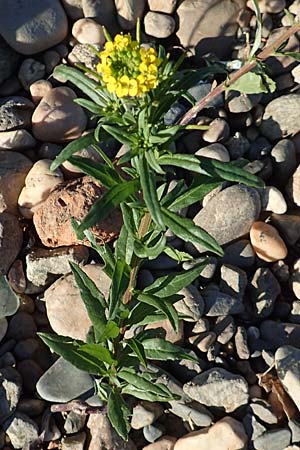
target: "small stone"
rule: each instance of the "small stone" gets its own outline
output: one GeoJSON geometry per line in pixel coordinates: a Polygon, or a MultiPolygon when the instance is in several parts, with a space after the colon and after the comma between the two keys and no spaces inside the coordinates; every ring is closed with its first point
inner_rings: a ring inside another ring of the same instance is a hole
{"type": "Polygon", "coordinates": [[[142,17],[146,6],[146,0],[115,0],[115,4],[117,13],[117,18],[118,22],[122,29],[126,30],[130,30],[134,28],[137,22],[137,19],[142,17]]]}
{"type": "Polygon", "coordinates": [[[300,236],[300,216],[295,214],[286,214],[282,215],[272,214],[271,219],[271,223],[279,230],[280,234],[284,238],[285,242],[291,246],[295,245],[298,240],[300,236]]]}
{"type": "Polygon", "coordinates": [[[214,330],[217,335],[217,341],[222,344],[225,345],[232,338],[236,331],[236,326],[233,317],[229,315],[223,317],[221,316],[217,318],[214,330]]]}
{"type": "Polygon", "coordinates": [[[17,218],[13,215],[5,212],[6,213],[0,213],[0,275],[5,275],[16,258],[21,248],[23,240],[23,234],[17,218]]]}
{"type": "Polygon", "coordinates": [[[30,133],[26,130],[21,129],[19,130],[0,132],[0,150],[20,150],[20,151],[32,148],[36,146],[36,141],[30,133]]]}
{"type": "Polygon", "coordinates": [[[262,123],[260,128],[263,135],[272,141],[278,140],[290,136],[297,134],[300,130],[300,118],[297,112],[300,105],[300,95],[296,94],[288,94],[279,97],[271,101],[267,106],[264,113],[262,123]]]}
{"type": "Polygon", "coordinates": [[[231,314],[240,314],[244,312],[245,308],[243,302],[238,298],[233,297],[220,291],[217,289],[207,289],[203,292],[203,296],[205,304],[205,313],[208,317],[223,316],[231,314]]]}
{"type": "Polygon", "coordinates": [[[63,175],[60,169],[50,170],[52,160],[44,159],[36,162],[29,171],[25,179],[25,185],[20,194],[18,201],[19,209],[24,218],[31,219],[35,211],[49,195],[51,190],[56,186],[64,181],[63,175]]]}
{"type": "Polygon", "coordinates": [[[276,278],[273,274],[269,268],[258,268],[254,274],[251,283],[251,299],[254,305],[255,313],[256,317],[265,318],[269,316],[272,312],[274,308],[275,304],[277,298],[281,292],[281,288],[276,278]]]}
{"type": "MultiPolygon", "coordinates": [[[[84,17],[91,18],[97,21],[100,25],[104,25],[108,30],[109,32],[114,31],[110,34],[116,34],[116,26],[115,22],[116,10],[116,6],[114,0],[82,0],[81,3],[82,8],[84,17]]],[[[122,3],[128,3],[126,2],[120,2],[122,7],[122,3]]],[[[141,17],[141,15],[138,16],[141,17]]]]}
{"type": "Polygon", "coordinates": [[[86,438],[86,434],[84,431],[71,436],[67,436],[62,438],[61,445],[61,450],[83,450],[86,438]]]}
{"type": "MultiPolygon", "coordinates": [[[[91,322],[88,315],[85,307],[80,295],[80,291],[75,282],[73,274],[69,274],[60,278],[47,289],[44,294],[46,305],[48,318],[52,328],[59,335],[67,336],[84,341],[91,326],[91,322]]],[[[107,299],[110,285],[110,278],[106,275],[101,266],[94,264],[90,264],[82,267],[84,271],[94,282],[107,299]]]]}
{"type": "Polygon", "coordinates": [[[250,147],[250,143],[249,141],[241,132],[237,131],[238,132],[235,132],[233,136],[229,138],[230,139],[226,142],[226,146],[228,150],[230,157],[230,159],[238,159],[244,156],[244,154],[248,151],[250,147]]]}
{"type": "Polygon", "coordinates": [[[216,340],[216,335],[215,333],[211,331],[207,331],[207,332],[200,333],[197,335],[189,338],[189,342],[193,345],[197,346],[197,347],[200,351],[205,353],[208,352],[209,348],[213,345],[216,340]]]}
{"type": "Polygon", "coordinates": [[[183,386],[184,393],[194,400],[206,406],[214,407],[224,409],[227,414],[234,411],[241,406],[246,404],[248,401],[248,385],[245,379],[239,375],[233,374],[222,368],[213,368],[198,375],[183,386]]]}
{"type": "Polygon", "coordinates": [[[294,419],[290,419],[288,423],[288,425],[292,433],[292,440],[291,438],[292,443],[299,443],[300,441],[300,424],[294,419]]]}
{"type": "Polygon", "coordinates": [[[12,444],[15,449],[22,449],[27,446],[32,442],[38,439],[38,426],[34,421],[24,414],[16,413],[6,421],[3,426],[5,431],[9,438],[12,444]]]}
{"type": "Polygon", "coordinates": [[[22,340],[17,343],[14,349],[14,353],[16,357],[18,360],[29,359],[34,359],[34,356],[37,352],[39,348],[39,342],[37,339],[33,338],[27,338],[29,339],[22,340]]]}
{"type": "Polygon", "coordinates": [[[290,277],[289,266],[286,264],[281,260],[280,260],[272,264],[272,271],[277,279],[280,283],[286,283],[289,279],[290,277]]]}
{"type": "Polygon", "coordinates": [[[30,86],[35,82],[44,78],[45,76],[45,65],[36,60],[32,59],[33,58],[29,58],[24,60],[20,67],[18,74],[18,77],[23,87],[26,91],[30,91],[30,86]]]}
{"type": "Polygon", "coordinates": [[[247,434],[252,441],[254,440],[261,435],[266,431],[266,429],[256,418],[253,414],[248,413],[244,416],[243,420],[243,424],[245,428],[247,434]]]}
{"type": "Polygon", "coordinates": [[[230,129],[228,124],[224,119],[218,118],[212,121],[209,126],[208,130],[204,131],[203,136],[203,140],[206,142],[215,143],[221,141],[225,141],[229,138],[230,134],[230,129]]]}
{"type": "Polygon", "coordinates": [[[79,246],[60,247],[57,249],[46,249],[42,248],[34,250],[26,255],[26,273],[28,280],[37,286],[44,286],[49,284],[49,278],[51,283],[52,275],[62,275],[70,272],[70,262],[78,264],[86,264],[89,254],[87,247],[79,245],[79,246]]]}
{"type": "Polygon", "coordinates": [[[174,450],[188,450],[205,449],[224,450],[225,448],[229,450],[238,450],[246,448],[248,439],[243,426],[240,422],[230,417],[224,417],[209,428],[204,429],[191,432],[178,439],[174,446],[174,450]]]}
{"type": "Polygon", "coordinates": [[[200,280],[204,282],[209,280],[213,278],[215,272],[217,267],[217,258],[213,257],[204,257],[206,258],[201,257],[196,259],[188,261],[183,263],[183,268],[184,270],[188,270],[194,267],[194,266],[204,262],[205,260],[205,264],[206,264],[199,277],[200,280]]]}
{"type": "Polygon", "coordinates": [[[300,267],[300,259],[298,258],[294,263],[293,267],[293,271],[291,277],[291,283],[292,289],[295,295],[299,300],[300,298],[300,271],[299,273],[300,267]]]}
{"type": "Polygon", "coordinates": [[[102,414],[93,414],[89,416],[87,426],[91,436],[91,440],[89,446],[89,450],[97,450],[101,449],[110,450],[137,450],[136,446],[130,438],[126,442],[115,432],[110,423],[106,415],[102,414]]]}
{"type": "Polygon", "coordinates": [[[249,359],[250,355],[250,353],[247,341],[247,333],[245,328],[241,326],[238,326],[237,329],[235,336],[235,343],[237,354],[240,359],[245,360],[249,359]]]}
{"type": "Polygon", "coordinates": [[[288,345],[278,348],[275,354],[275,365],[279,379],[283,385],[285,389],[296,405],[299,410],[300,408],[300,350],[290,345],[288,345]]]}
{"type": "MultiPolygon", "coordinates": [[[[83,177],[57,186],[52,191],[48,197],[34,213],[33,220],[36,230],[43,244],[47,247],[57,247],[82,244],[84,243],[78,239],[71,225],[70,218],[71,217],[78,221],[82,221],[96,200],[103,196],[105,189],[88,177],[83,177]]],[[[112,213],[93,227],[92,230],[96,238],[102,242],[108,242],[117,237],[122,223],[122,217],[119,209],[115,209],[112,213]]],[[[83,242],[89,244],[88,239],[83,242]]]]}
{"type": "Polygon", "coordinates": [[[32,100],[35,104],[38,104],[42,98],[48,94],[52,89],[52,85],[49,80],[39,79],[31,84],[29,89],[31,94],[32,100]]]}
{"type": "Polygon", "coordinates": [[[163,437],[154,443],[144,446],[142,450],[174,450],[174,445],[177,439],[175,437],[167,436],[163,436],[163,437]]]}
{"type": "Polygon", "coordinates": [[[209,322],[207,318],[202,318],[198,320],[193,327],[192,332],[198,334],[196,333],[200,333],[204,332],[209,331],[210,326],[209,322]]]}
{"type": "MultiPolygon", "coordinates": [[[[84,65],[88,68],[94,70],[99,60],[98,56],[94,53],[89,44],[76,44],[68,55],[68,61],[71,65],[75,65],[79,63],[84,65]]],[[[102,49],[102,47],[96,44],[94,44],[95,49],[100,52],[102,49]]],[[[57,76],[55,73],[55,77],[60,83],[66,81],[62,78],[56,78],[57,76]]]]}
{"type": "Polygon", "coordinates": [[[6,80],[10,78],[17,70],[19,59],[19,55],[10,47],[7,44],[2,38],[0,41],[0,86],[6,80]]]}
{"type": "Polygon", "coordinates": [[[272,450],[282,450],[286,448],[290,444],[291,438],[291,431],[285,428],[281,428],[279,429],[267,431],[255,439],[253,443],[255,450],[268,450],[272,447],[272,450]]]}
{"type": "Polygon", "coordinates": [[[58,143],[72,140],[78,138],[85,129],[87,123],[87,119],[83,110],[79,105],[75,104],[73,100],[77,98],[75,92],[71,89],[67,87],[58,87],[52,89],[41,101],[35,110],[32,119],[33,133],[37,139],[46,142],[54,142],[58,143]]]}
{"type": "Polygon", "coordinates": [[[22,390],[22,379],[18,372],[13,367],[8,367],[0,369],[0,420],[1,424],[14,412],[16,408],[20,398],[22,390]]]}
{"type": "Polygon", "coordinates": [[[0,342],[2,341],[7,331],[8,325],[7,319],[5,317],[1,317],[3,318],[0,318],[0,342]]]}
{"type": "Polygon", "coordinates": [[[174,11],[176,7],[177,0],[148,0],[149,9],[152,11],[161,12],[168,14],[172,14],[174,11]]]}
{"type": "Polygon", "coordinates": [[[221,271],[220,290],[226,294],[236,297],[240,299],[243,299],[246,287],[248,282],[246,273],[241,269],[237,267],[226,264],[221,265],[221,271]]]}
{"type": "Polygon", "coordinates": [[[195,155],[209,158],[217,160],[224,162],[229,162],[230,160],[230,156],[225,146],[220,143],[216,142],[202,148],[196,151],[195,155]]]}
{"type": "Polygon", "coordinates": [[[158,403],[152,402],[142,401],[134,407],[132,413],[131,424],[132,428],[136,430],[141,429],[146,426],[153,424],[162,414],[163,410],[162,406],[158,403]]]}
{"type": "Polygon", "coordinates": [[[7,281],[6,277],[2,275],[0,275],[0,318],[6,317],[15,314],[18,309],[19,305],[19,300],[18,296],[14,293],[7,281]]]}
{"type": "Polygon", "coordinates": [[[249,111],[253,108],[258,105],[262,98],[262,94],[248,94],[240,93],[236,91],[228,91],[226,100],[228,109],[232,113],[244,113],[249,111]]]}
{"type": "Polygon", "coordinates": [[[0,162],[1,160],[0,169],[0,213],[5,212],[17,214],[17,200],[25,181],[26,176],[32,165],[32,162],[27,158],[19,153],[0,150],[0,162]]]}
{"type": "Polygon", "coordinates": [[[277,231],[273,226],[266,223],[258,221],[253,224],[250,230],[250,240],[254,250],[259,258],[265,261],[270,262],[277,261],[283,259],[287,256],[287,250],[286,246],[284,242],[277,231]]]}
{"type": "Polygon", "coordinates": [[[290,198],[295,204],[299,206],[300,204],[300,188],[299,190],[300,184],[300,164],[296,169],[292,176],[290,178],[286,187],[286,190],[290,198]]]}
{"type": "Polygon", "coordinates": [[[173,17],[163,13],[148,11],[145,16],[144,21],[145,31],[147,35],[152,36],[158,38],[166,38],[170,36],[175,30],[175,21],[173,17]]]}
{"type": "Polygon", "coordinates": [[[242,239],[235,242],[225,247],[224,251],[224,255],[221,259],[223,263],[231,265],[236,266],[242,269],[252,267],[255,261],[255,254],[251,245],[250,241],[246,239],[242,239]]]}
{"type": "Polygon", "coordinates": [[[50,402],[59,403],[65,403],[76,398],[94,388],[94,382],[91,376],[86,372],[80,370],[62,358],[59,358],[42,376],[39,380],[36,386],[36,389],[41,398],[50,402]],[[70,372],[73,375],[70,377],[70,372]]]}
{"type": "Polygon", "coordinates": [[[60,53],[54,50],[47,50],[43,55],[43,59],[45,66],[46,74],[52,74],[52,73],[56,66],[58,66],[61,60],[61,56],[60,53]]]}
{"type": "Polygon", "coordinates": [[[183,295],[184,298],[173,304],[178,313],[180,313],[185,315],[190,318],[185,320],[195,321],[199,320],[203,314],[204,310],[204,302],[200,293],[194,285],[190,285],[178,292],[179,295],[183,295]]]}
{"type": "Polygon", "coordinates": [[[276,214],[285,214],[287,210],[287,204],[282,194],[276,187],[272,186],[268,186],[259,190],[261,197],[262,211],[268,211],[272,212],[276,214]]]}
{"type": "Polygon", "coordinates": [[[16,367],[21,376],[23,380],[23,388],[26,393],[26,391],[31,394],[35,392],[37,382],[38,382],[39,378],[43,375],[43,371],[41,367],[33,360],[29,359],[26,359],[18,363],[16,367]]]}
{"type": "Polygon", "coordinates": [[[42,400],[35,398],[21,398],[19,402],[18,401],[17,411],[21,413],[25,414],[30,417],[33,417],[41,415],[46,407],[46,403],[42,400]]]}
{"type": "Polygon", "coordinates": [[[250,405],[249,406],[253,413],[254,414],[261,420],[265,423],[270,424],[274,424],[278,423],[278,419],[276,415],[272,410],[272,408],[270,404],[266,401],[261,399],[252,399],[252,401],[250,405]]]}
{"type": "Polygon", "coordinates": [[[162,329],[166,331],[165,339],[169,342],[170,342],[174,344],[179,344],[183,342],[184,338],[184,324],[182,320],[179,320],[178,332],[175,331],[171,325],[168,319],[164,319],[166,320],[157,321],[157,322],[146,325],[145,329],[151,329],[164,328],[162,329]]]}
{"type": "Polygon", "coordinates": [[[152,443],[154,442],[161,437],[165,432],[165,428],[163,425],[159,424],[155,424],[153,425],[149,425],[144,427],[143,430],[143,434],[146,440],[147,441],[152,443]]]}
{"type": "Polygon", "coordinates": [[[300,348],[300,325],[295,323],[290,323],[276,322],[272,320],[267,320],[262,322],[260,326],[261,337],[265,342],[265,348],[267,344],[269,350],[275,351],[281,346],[291,345],[297,348],[300,348]]]}
{"type": "Polygon", "coordinates": [[[31,117],[34,109],[34,105],[31,101],[24,97],[16,96],[10,96],[4,98],[0,100],[0,131],[7,131],[14,130],[22,128],[29,128],[31,123],[31,117]]]}
{"type": "MultiPolygon", "coordinates": [[[[258,219],[260,212],[261,204],[258,192],[254,189],[243,185],[235,185],[225,189],[215,196],[194,218],[194,223],[209,233],[217,240],[220,245],[226,244],[248,233],[253,223],[258,219]]],[[[195,246],[199,252],[205,251],[205,248],[195,243],[195,246]]]]}
{"type": "Polygon", "coordinates": [[[0,26],[2,36],[13,49],[22,54],[26,55],[30,55],[41,52],[59,43],[66,37],[68,25],[65,13],[59,1],[57,0],[43,0],[43,4],[32,2],[28,2],[28,0],[20,0],[16,3],[9,0],[1,0],[1,9],[3,12],[0,19],[0,26]]]}
{"type": "Polygon", "coordinates": [[[183,403],[182,400],[175,400],[169,402],[171,406],[170,412],[181,418],[183,421],[187,421],[194,424],[195,426],[200,427],[208,426],[213,422],[213,417],[209,410],[202,405],[197,402],[189,402],[187,401],[183,403]]]}
{"type": "Polygon", "coordinates": [[[31,315],[27,313],[22,311],[18,311],[12,318],[9,323],[8,331],[7,336],[14,339],[18,341],[33,337],[34,337],[37,331],[36,325],[31,315]]]}
{"type": "Polygon", "coordinates": [[[94,20],[90,18],[83,18],[76,21],[73,25],[72,34],[77,41],[82,44],[98,44],[102,45],[105,43],[105,39],[103,31],[101,25],[94,20]]]}
{"type": "Polygon", "coordinates": [[[79,19],[83,17],[82,2],[81,0],[62,0],[62,3],[65,10],[67,14],[73,21],[79,19]]]}
{"type": "Polygon", "coordinates": [[[76,433],[80,431],[84,428],[86,420],[86,414],[77,413],[76,411],[70,411],[67,415],[67,417],[64,424],[64,429],[67,435],[68,434],[72,434],[76,433]]]}

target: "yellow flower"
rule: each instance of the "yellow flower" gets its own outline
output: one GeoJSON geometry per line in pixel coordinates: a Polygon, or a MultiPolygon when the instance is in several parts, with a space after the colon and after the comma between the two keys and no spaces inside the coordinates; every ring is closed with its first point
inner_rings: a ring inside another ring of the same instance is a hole
{"type": "Polygon", "coordinates": [[[109,92],[115,92],[119,98],[128,96],[133,97],[142,95],[157,87],[159,80],[159,73],[158,69],[161,63],[160,57],[158,58],[156,50],[153,48],[146,49],[140,46],[138,42],[132,40],[130,35],[117,34],[113,41],[106,42],[104,51],[100,55],[100,62],[96,67],[97,72],[102,75],[102,79],[106,87],[109,92]]]}

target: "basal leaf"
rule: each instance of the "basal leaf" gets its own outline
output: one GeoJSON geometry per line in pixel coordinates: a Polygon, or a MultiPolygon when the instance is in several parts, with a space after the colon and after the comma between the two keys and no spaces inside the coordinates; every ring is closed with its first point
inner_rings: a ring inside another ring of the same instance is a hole
{"type": "Polygon", "coordinates": [[[89,134],[84,135],[68,144],[54,160],[51,165],[50,169],[53,171],[64,162],[70,158],[73,154],[87,147],[95,142],[94,134],[93,133],[89,133],[89,134]]]}
{"type": "Polygon", "coordinates": [[[124,441],[128,441],[128,432],[129,424],[127,419],[128,415],[127,407],[124,407],[124,401],[121,396],[117,391],[112,390],[109,396],[107,406],[107,412],[109,420],[111,424],[117,433],[124,441]]]}
{"type": "Polygon", "coordinates": [[[198,244],[204,247],[209,251],[213,252],[221,256],[224,254],[222,249],[215,239],[204,230],[194,224],[194,222],[190,219],[185,218],[178,215],[177,214],[167,210],[166,208],[162,208],[162,212],[164,217],[164,221],[167,227],[177,236],[182,239],[186,242],[190,242],[193,244],[198,244]]]}
{"type": "Polygon", "coordinates": [[[99,115],[103,115],[103,107],[96,104],[92,101],[86,99],[80,98],[76,98],[73,102],[81,106],[94,114],[99,115]]]}
{"type": "Polygon", "coordinates": [[[161,165],[175,166],[180,168],[198,173],[206,175],[209,175],[202,167],[200,164],[199,158],[193,155],[183,154],[166,154],[159,157],[158,162],[161,165]]]}

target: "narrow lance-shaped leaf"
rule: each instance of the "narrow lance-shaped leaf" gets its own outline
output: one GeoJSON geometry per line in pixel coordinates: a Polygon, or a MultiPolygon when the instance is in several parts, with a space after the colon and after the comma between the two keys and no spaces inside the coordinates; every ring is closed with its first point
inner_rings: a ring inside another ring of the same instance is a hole
{"type": "Polygon", "coordinates": [[[107,217],[114,208],[124,201],[139,189],[139,180],[133,180],[125,183],[119,184],[111,188],[109,191],[105,193],[103,197],[99,199],[94,203],[89,212],[85,217],[81,224],[78,226],[77,231],[79,233],[83,232],[84,230],[93,226],[100,221],[107,217]]]}
{"type": "Polygon", "coordinates": [[[85,148],[94,143],[95,143],[95,138],[93,133],[89,133],[89,134],[84,135],[68,144],[55,159],[52,163],[50,168],[52,172],[53,171],[60,165],[67,160],[75,153],[85,148]]]}
{"type": "Polygon", "coordinates": [[[114,256],[112,251],[108,244],[98,245],[95,238],[93,234],[90,230],[86,230],[85,229],[84,234],[89,241],[91,246],[100,256],[103,260],[104,264],[104,269],[103,269],[107,275],[111,278],[114,270],[115,262],[114,256]]]}
{"type": "Polygon", "coordinates": [[[91,159],[78,156],[73,156],[68,159],[70,163],[78,168],[86,174],[91,176],[100,182],[105,188],[109,189],[118,184],[125,181],[118,173],[115,169],[113,169],[105,164],[102,164],[98,162],[92,161],[91,159]]]}
{"type": "Polygon", "coordinates": [[[190,219],[184,218],[164,208],[162,208],[165,223],[173,232],[177,236],[187,242],[191,242],[193,244],[197,244],[203,246],[206,250],[211,251],[221,256],[223,255],[223,250],[215,239],[209,234],[204,230],[194,224],[194,222],[190,219]]]}
{"type": "Polygon", "coordinates": [[[141,342],[137,339],[136,338],[132,338],[126,342],[127,344],[136,355],[144,367],[147,367],[147,362],[143,346],[141,342]]]}
{"type": "Polygon", "coordinates": [[[158,338],[152,338],[148,339],[143,340],[143,347],[147,358],[154,360],[177,360],[184,359],[189,360],[195,362],[199,362],[196,358],[186,352],[188,351],[178,346],[169,342],[164,339],[158,338]]]}
{"type": "Polygon", "coordinates": [[[219,182],[214,182],[206,184],[202,184],[199,186],[193,187],[189,189],[185,192],[179,196],[169,205],[169,209],[174,212],[176,212],[193,204],[201,201],[204,197],[206,195],[214,189],[218,187],[222,182],[218,181],[219,182]]]}
{"type": "Polygon", "coordinates": [[[163,251],[165,247],[166,243],[166,238],[164,234],[161,234],[159,238],[155,244],[151,246],[150,245],[146,245],[144,244],[140,241],[135,240],[134,243],[134,251],[137,256],[141,258],[147,258],[150,260],[152,260],[158,257],[163,251]]]}
{"type": "Polygon", "coordinates": [[[121,396],[117,391],[112,390],[109,395],[107,406],[107,411],[110,422],[113,427],[118,434],[124,441],[128,441],[128,428],[130,428],[127,418],[129,413],[128,414],[127,408],[124,407],[124,401],[121,396]]]}
{"type": "Polygon", "coordinates": [[[140,293],[137,297],[139,301],[150,305],[154,307],[159,311],[163,312],[168,320],[169,320],[172,327],[177,334],[178,330],[179,322],[178,318],[178,314],[176,310],[173,305],[173,303],[169,301],[167,297],[162,298],[158,296],[151,294],[144,293],[140,293]]]}
{"type": "Polygon", "coordinates": [[[116,316],[119,308],[120,303],[122,302],[122,298],[128,286],[130,273],[130,268],[122,258],[122,260],[118,259],[116,262],[109,293],[109,320],[113,320],[116,316]]]}

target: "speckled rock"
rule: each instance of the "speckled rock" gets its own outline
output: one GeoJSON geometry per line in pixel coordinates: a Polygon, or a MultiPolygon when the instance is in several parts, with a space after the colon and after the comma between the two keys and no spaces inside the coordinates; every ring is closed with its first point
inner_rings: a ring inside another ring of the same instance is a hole
{"type": "Polygon", "coordinates": [[[59,1],[57,0],[43,0],[43,2],[33,2],[30,0],[18,0],[18,2],[13,2],[9,0],[1,0],[0,4],[0,8],[3,13],[0,18],[0,27],[2,36],[14,50],[22,54],[29,55],[38,53],[59,43],[66,37],[68,25],[65,13],[59,1]]]}
{"type": "Polygon", "coordinates": [[[288,345],[288,346],[279,347],[275,354],[275,363],[278,376],[285,389],[288,393],[296,405],[299,410],[300,408],[300,354],[300,350],[292,346],[288,345]]]}
{"type": "Polygon", "coordinates": [[[35,110],[32,119],[33,134],[38,139],[45,142],[53,142],[57,143],[64,142],[78,138],[85,129],[87,123],[87,119],[83,110],[80,106],[75,104],[73,100],[77,97],[74,91],[67,87],[58,87],[51,90],[41,101],[35,110]]]}
{"type": "Polygon", "coordinates": [[[266,107],[260,129],[263,135],[272,141],[273,141],[297,134],[300,130],[300,117],[297,112],[300,106],[300,95],[296,94],[288,94],[279,97],[271,101],[266,107]]]}
{"type": "Polygon", "coordinates": [[[21,228],[17,219],[14,215],[7,213],[0,213],[0,274],[6,274],[12,264],[16,258],[21,248],[23,240],[23,234],[21,228]]]}
{"type": "Polygon", "coordinates": [[[28,128],[31,123],[31,117],[34,109],[34,105],[31,101],[24,97],[16,96],[11,96],[0,99],[0,131],[8,131],[23,128],[28,128]]]}
{"type": "MultiPolygon", "coordinates": [[[[59,279],[46,290],[44,294],[48,318],[52,328],[58,334],[65,336],[69,336],[75,339],[85,340],[87,334],[92,323],[89,318],[83,302],[81,298],[79,289],[76,284],[72,273],[59,279]]],[[[87,265],[82,268],[94,282],[107,299],[110,283],[110,278],[106,275],[101,266],[97,265],[87,265]]]]}
{"type": "Polygon", "coordinates": [[[31,86],[35,81],[43,79],[45,76],[45,65],[38,61],[32,58],[28,58],[23,61],[21,65],[18,73],[18,77],[23,87],[26,91],[29,91],[31,86]]]}
{"type": "Polygon", "coordinates": [[[10,131],[0,132],[0,150],[15,150],[20,151],[32,148],[36,145],[36,141],[30,133],[27,130],[22,129],[10,131]]]}
{"type": "MultiPolygon", "coordinates": [[[[34,213],[33,220],[38,234],[43,244],[47,247],[58,247],[66,245],[76,245],[83,242],[78,240],[72,227],[70,221],[70,216],[77,220],[82,221],[96,200],[103,195],[104,189],[102,188],[88,177],[84,177],[79,179],[61,184],[56,187],[40,207],[34,213]]],[[[99,239],[108,242],[117,236],[121,226],[122,220],[120,211],[116,208],[108,217],[92,228],[92,230],[99,239]]]]}
{"type": "Polygon", "coordinates": [[[277,261],[283,259],[287,256],[287,250],[286,246],[284,242],[277,231],[273,226],[268,224],[264,222],[258,221],[253,224],[250,231],[250,237],[251,243],[257,255],[263,260],[269,262],[277,261]]]}
{"type": "MultiPolygon", "coordinates": [[[[225,189],[215,196],[211,200],[194,218],[195,224],[204,229],[214,237],[218,241],[220,245],[226,244],[248,233],[253,223],[259,216],[261,207],[261,203],[259,195],[255,189],[241,185],[235,185],[225,189]]],[[[200,253],[206,250],[202,247],[196,244],[195,246],[200,253]]]]}
{"type": "Polygon", "coordinates": [[[10,440],[12,445],[16,449],[23,449],[38,438],[38,426],[34,421],[24,414],[17,412],[4,423],[4,429],[10,440]]]}
{"type": "Polygon", "coordinates": [[[9,417],[15,410],[21,395],[22,387],[22,379],[18,372],[13,367],[7,367],[0,369],[0,421],[3,425],[3,421],[9,417]]]}

